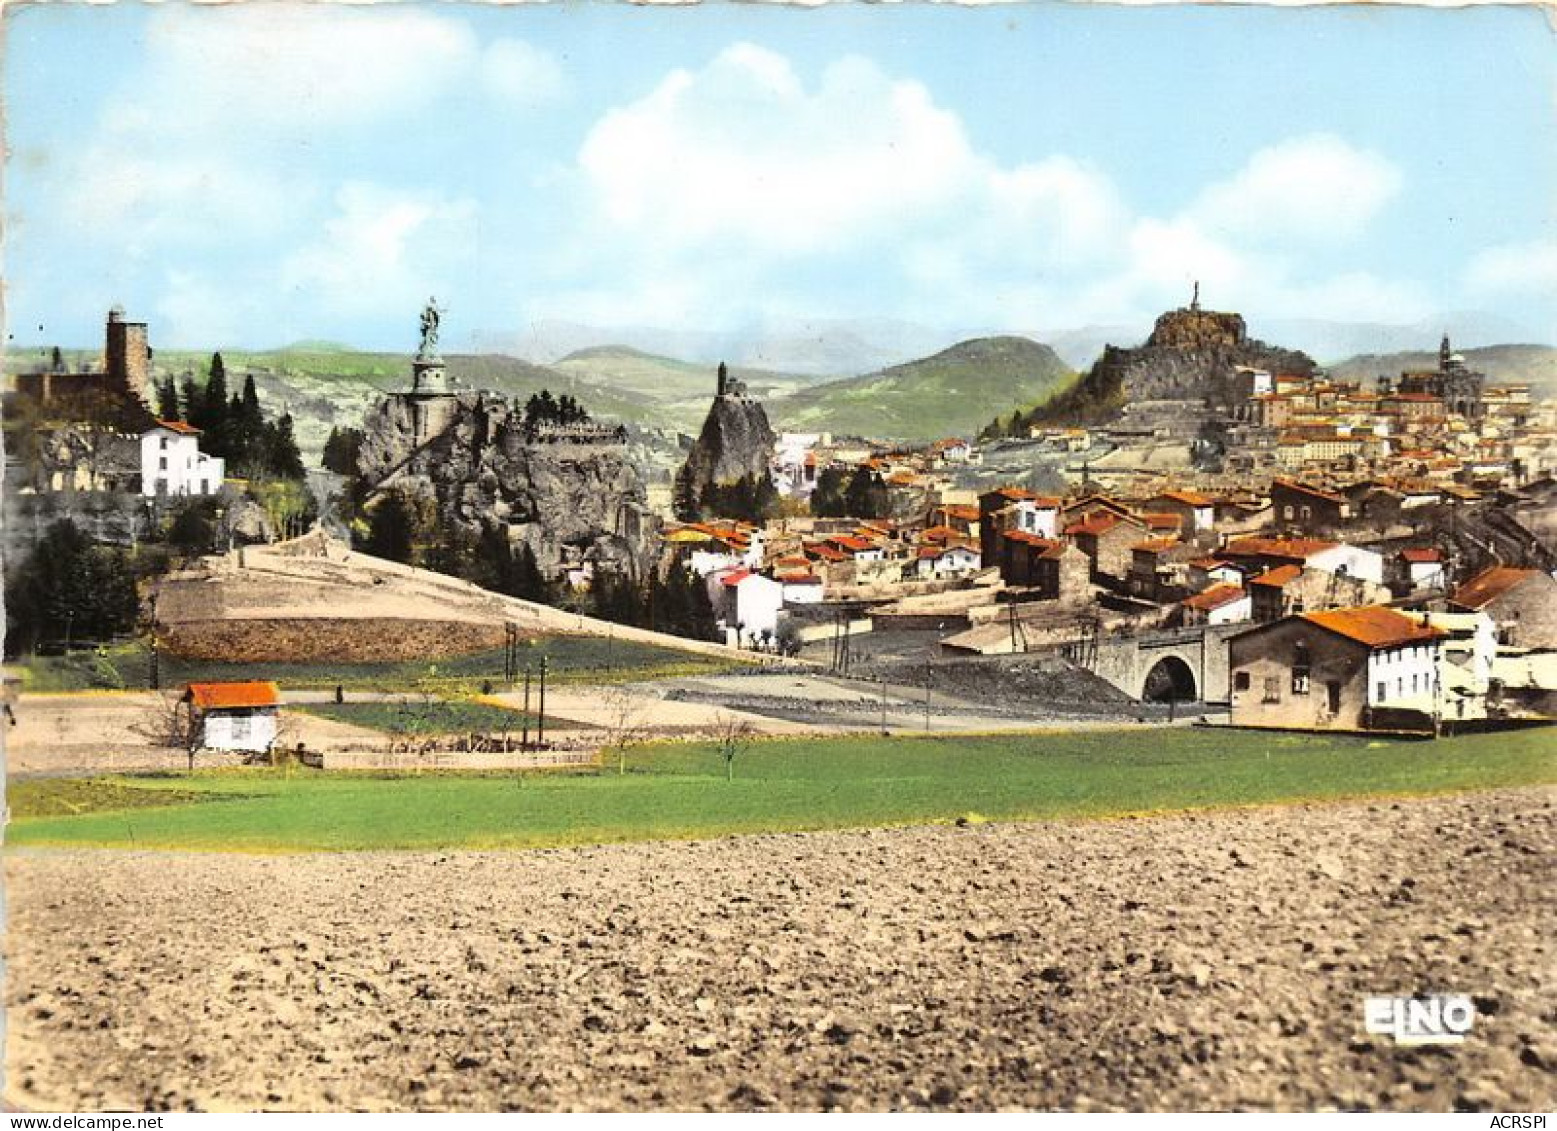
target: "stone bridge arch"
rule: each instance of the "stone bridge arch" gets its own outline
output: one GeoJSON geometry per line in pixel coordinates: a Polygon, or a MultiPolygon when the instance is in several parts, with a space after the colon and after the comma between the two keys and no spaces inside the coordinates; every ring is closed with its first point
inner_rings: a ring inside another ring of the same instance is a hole
{"type": "Polygon", "coordinates": [[[1183,657],[1170,652],[1156,660],[1146,672],[1138,699],[1150,702],[1192,702],[1199,699],[1199,686],[1193,669],[1183,657]]]}
{"type": "Polygon", "coordinates": [[[1167,701],[1170,695],[1177,701],[1225,702],[1230,697],[1226,640],[1249,625],[1203,627],[1172,633],[1159,633],[1099,641],[1094,649],[1073,653],[1083,666],[1137,700],[1167,701]]]}

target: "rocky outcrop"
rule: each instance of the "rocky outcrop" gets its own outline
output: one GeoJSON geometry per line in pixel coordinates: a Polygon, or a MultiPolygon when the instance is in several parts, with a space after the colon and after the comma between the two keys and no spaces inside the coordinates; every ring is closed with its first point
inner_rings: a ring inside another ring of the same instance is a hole
{"type": "MultiPolygon", "coordinates": [[[[677,476],[675,484],[675,502],[678,515],[690,518],[712,486],[726,487],[746,479],[754,483],[768,481],[776,437],[761,403],[746,395],[743,388],[736,383],[734,391],[722,391],[714,400],[700,433],[677,476]]],[[[726,389],[721,366],[721,391],[726,389]]]]}
{"type": "Polygon", "coordinates": [[[527,428],[522,409],[493,394],[467,393],[437,398],[437,432],[419,443],[428,416],[423,399],[406,393],[385,398],[367,415],[357,471],[376,494],[393,488],[436,509],[436,522],[475,537],[492,528],[504,532],[513,544],[527,544],[543,574],[551,578],[567,565],[591,562],[613,569],[645,562],[651,535],[643,479],[628,457],[622,430],[588,425],[563,428],[527,428]]]}
{"type": "Polygon", "coordinates": [[[1192,433],[1200,426],[1200,418],[1231,403],[1233,377],[1240,367],[1260,369],[1276,374],[1313,374],[1317,364],[1308,355],[1247,337],[1244,319],[1237,313],[1204,311],[1193,305],[1160,315],[1146,344],[1132,349],[1109,345],[1089,372],[1076,384],[1043,406],[1036,420],[1041,423],[1092,423],[1118,414],[1125,406],[1154,402],[1176,402],[1185,407],[1183,427],[1192,433]]]}

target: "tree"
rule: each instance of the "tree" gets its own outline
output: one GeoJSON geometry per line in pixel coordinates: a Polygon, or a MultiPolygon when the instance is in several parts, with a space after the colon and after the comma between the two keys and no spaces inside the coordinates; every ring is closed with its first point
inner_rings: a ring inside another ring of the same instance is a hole
{"type": "Polygon", "coordinates": [[[189,771],[193,771],[195,755],[202,742],[202,728],[190,703],[186,701],[182,692],[168,688],[156,696],[147,705],[139,718],[129,726],[131,731],[159,746],[183,751],[187,759],[189,771]]]}
{"type": "Polygon", "coordinates": [[[343,476],[354,476],[357,472],[357,463],[364,437],[363,430],[350,427],[333,427],[325,444],[321,463],[324,468],[343,476]]]}
{"type": "Polygon", "coordinates": [[[710,640],[716,637],[716,620],[705,582],[678,560],[672,562],[663,577],[656,575],[650,578],[648,597],[649,627],[658,630],[692,639],[710,640]]]}
{"type": "Polygon", "coordinates": [[[851,477],[844,497],[846,512],[850,517],[865,518],[877,518],[885,516],[890,508],[890,495],[886,484],[878,472],[866,466],[860,466],[851,477]]]}
{"type": "Polygon", "coordinates": [[[716,732],[720,755],[724,760],[728,782],[733,780],[733,766],[738,753],[748,745],[755,734],[755,728],[751,722],[740,718],[728,712],[720,712],[716,725],[716,732]]]}
{"type": "Polygon", "coordinates": [[[290,414],[284,412],[272,427],[266,430],[265,440],[266,448],[265,468],[271,474],[284,479],[302,480],[307,476],[295,437],[293,419],[290,414]]]}
{"type": "Polygon", "coordinates": [[[36,647],[41,642],[77,642],[85,640],[105,640],[132,630],[139,616],[140,604],[134,571],[123,549],[94,546],[88,537],[67,518],[52,524],[28,557],[12,573],[6,586],[7,648],[13,655],[36,647]]]}
{"type": "Polygon", "coordinates": [[[227,458],[231,455],[228,422],[230,411],[224,361],[218,351],[212,357],[205,389],[199,400],[197,418],[195,406],[191,406],[190,422],[205,432],[202,448],[211,454],[227,458]]]}
{"type": "Polygon", "coordinates": [[[648,735],[652,707],[655,700],[626,684],[617,683],[608,686],[602,696],[605,709],[604,725],[605,737],[602,749],[616,751],[619,776],[624,775],[627,755],[629,748],[642,742],[648,735]]]}
{"type": "Polygon", "coordinates": [[[845,517],[847,513],[847,505],[844,498],[845,482],[845,469],[838,465],[830,465],[821,471],[811,497],[811,510],[814,515],[820,517],[845,517]]]}
{"type": "Polygon", "coordinates": [[[169,374],[157,386],[157,412],[159,419],[167,421],[177,421],[182,419],[178,391],[174,378],[169,374]]]}
{"type": "Polygon", "coordinates": [[[216,510],[218,505],[215,499],[205,498],[192,501],[181,507],[168,528],[167,541],[187,559],[191,559],[214,552],[217,540],[217,527],[216,510]]]}
{"type": "Polygon", "coordinates": [[[393,561],[409,564],[412,556],[416,523],[416,512],[409,499],[399,490],[390,490],[370,512],[368,533],[362,548],[370,554],[393,561]]]}
{"type": "Polygon", "coordinates": [[[182,380],[180,397],[183,408],[182,419],[196,427],[202,427],[200,420],[205,419],[201,401],[202,393],[192,374],[186,374],[182,380]]]}

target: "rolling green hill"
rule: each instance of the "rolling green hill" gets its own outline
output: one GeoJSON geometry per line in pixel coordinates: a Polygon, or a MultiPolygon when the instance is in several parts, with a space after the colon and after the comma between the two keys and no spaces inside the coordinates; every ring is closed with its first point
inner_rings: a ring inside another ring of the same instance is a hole
{"type": "MultiPolygon", "coordinates": [[[[1507,344],[1461,350],[1470,369],[1481,371],[1493,384],[1529,384],[1533,396],[1550,400],[1557,399],[1557,347],[1527,344],[1507,344]]],[[[1414,351],[1386,354],[1361,354],[1329,366],[1328,371],[1335,377],[1346,380],[1360,380],[1370,384],[1378,376],[1398,377],[1401,372],[1436,368],[1439,359],[1436,351],[1414,351]]]]}
{"type": "Polygon", "coordinates": [[[993,416],[1041,401],[1074,374],[1049,347],[1022,337],[1007,336],[967,340],[931,357],[885,369],[864,376],[819,384],[770,401],[768,411],[776,426],[790,430],[820,430],[894,440],[919,441],[977,433],[993,416]]]}
{"type": "MultiPolygon", "coordinates": [[[[755,369],[731,369],[765,405],[776,427],[908,441],[974,434],[995,415],[1038,403],[1075,376],[1048,347],[1019,336],[967,340],[931,357],[856,377],[834,380],[755,369]]],[[[543,388],[573,395],[596,417],[695,434],[714,394],[715,367],[650,354],[621,345],[580,350],[547,367],[499,354],[447,354],[448,372],[459,386],[524,398],[543,388]]],[[[382,394],[409,386],[411,366],[408,354],[358,351],[326,342],[300,342],[282,349],[266,351],[222,350],[231,390],[236,391],[250,372],[266,408],[286,407],[294,416],[300,444],[307,453],[318,453],[332,425],[357,423],[382,394]]],[[[157,350],[153,363],[158,375],[205,378],[211,355],[208,351],[157,350]]],[[[64,357],[70,367],[94,364],[95,353],[70,349],[64,357]]],[[[18,369],[41,365],[42,357],[12,355],[18,369]]]]}
{"type": "MultiPolygon", "coordinates": [[[[222,350],[231,388],[238,389],[245,374],[253,373],[261,400],[268,405],[286,405],[296,418],[299,441],[306,452],[320,449],[333,424],[356,424],[383,393],[408,388],[411,377],[410,355],[356,351],[323,343],[301,343],[281,350],[255,352],[222,350]]],[[[630,423],[669,426],[674,422],[658,411],[652,399],[568,373],[503,355],[449,354],[446,358],[449,374],[458,387],[487,390],[522,398],[546,388],[557,394],[572,393],[595,415],[630,423]]],[[[159,375],[193,373],[203,380],[210,360],[209,352],[157,351],[154,363],[159,375]]]]}
{"type": "MultiPolygon", "coordinates": [[[[639,398],[654,407],[648,415],[689,435],[697,431],[715,391],[716,366],[688,362],[647,353],[627,346],[610,345],[575,351],[550,367],[591,387],[605,389],[627,398],[639,398]]],[[[786,395],[817,383],[821,378],[734,367],[729,375],[744,382],[752,395],[764,401],[786,395]]]]}

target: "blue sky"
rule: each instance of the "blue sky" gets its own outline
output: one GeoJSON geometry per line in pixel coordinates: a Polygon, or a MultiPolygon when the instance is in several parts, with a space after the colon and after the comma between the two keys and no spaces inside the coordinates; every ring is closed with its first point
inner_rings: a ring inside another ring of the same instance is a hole
{"type": "Polygon", "coordinates": [[[263,347],[306,338],[401,350],[413,346],[418,307],[432,293],[448,308],[446,342],[455,347],[516,337],[543,320],[728,330],[821,318],[890,318],[936,327],[1031,330],[1148,322],[1201,279],[1206,302],[1250,316],[1412,323],[1467,311],[1496,312],[1531,339],[1557,341],[1557,59],[1550,30],[1536,10],[1141,8],[1016,4],[992,7],[840,5],[809,9],[722,4],[670,9],[612,4],[343,6],[252,3],[236,7],[40,5],[6,9],[8,328],[16,345],[95,344],[104,310],[117,301],[150,322],[162,347],[263,347]]]}

